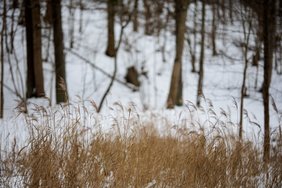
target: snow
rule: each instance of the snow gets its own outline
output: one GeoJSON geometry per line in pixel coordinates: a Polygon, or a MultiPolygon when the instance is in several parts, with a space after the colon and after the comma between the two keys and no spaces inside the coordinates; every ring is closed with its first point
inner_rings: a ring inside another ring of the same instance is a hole
{"type": "MultiPolygon", "coordinates": [[[[121,118],[127,110],[120,110],[115,106],[122,106],[126,108],[134,108],[137,114],[145,119],[156,119],[156,125],[162,130],[163,121],[169,121],[178,126],[189,126],[196,122],[202,122],[208,130],[209,125],[204,123],[207,116],[208,107],[203,111],[194,109],[192,113],[188,107],[196,101],[196,96],[198,75],[191,72],[190,55],[186,43],[183,58],[183,98],[186,105],[170,110],[165,108],[169,88],[174,56],[175,39],[171,32],[174,23],[170,23],[168,31],[162,31],[159,37],[153,36],[144,36],[142,27],[137,33],[133,32],[131,23],[125,30],[122,44],[118,54],[118,67],[117,78],[123,82],[127,67],[135,65],[140,72],[143,67],[148,73],[148,78],[141,76],[140,80],[142,84],[138,92],[134,92],[119,82],[115,81],[100,114],[94,113],[95,119],[105,132],[112,129],[113,119],[121,118]],[[160,48],[165,44],[165,61],[164,63],[160,48]]],[[[106,14],[104,5],[85,2],[89,9],[85,9],[82,14],[82,32],[79,32],[80,12],[77,8],[75,11],[74,46],[72,50],[93,64],[87,63],[69,51],[70,35],[70,14],[65,6],[63,10],[64,35],[65,39],[66,55],[67,86],[71,103],[91,106],[89,101],[92,100],[98,105],[111,79],[91,65],[94,65],[112,76],[114,67],[114,59],[105,56],[106,42],[106,14]]],[[[242,50],[234,45],[234,41],[243,41],[242,26],[238,20],[225,26],[219,25],[218,30],[224,33],[219,35],[216,42],[218,52],[223,52],[234,59],[221,55],[213,56],[209,39],[207,38],[205,53],[204,99],[212,101],[215,113],[220,117],[221,111],[229,112],[230,119],[234,124],[233,129],[237,129],[236,125],[239,121],[239,108],[240,90],[243,74],[243,59],[242,50]]],[[[17,143],[22,143],[28,136],[28,130],[23,115],[17,116],[18,97],[6,87],[4,91],[5,103],[5,118],[0,123],[0,136],[2,144],[9,145],[16,137],[17,143]]],[[[258,124],[252,124],[244,118],[244,137],[249,138],[254,138],[261,141],[263,134],[263,113],[262,96],[254,86],[254,79],[257,71],[255,67],[248,66],[247,83],[250,97],[245,98],[245,108],[251,120],[258,124]]],[[[17,63],[11,55],[13,72],[16,77],[15,83],[20,95],[24,96],[24,82],[26,66],[25,55],[24,29],[18,26],[15,38],[15,43],[18,60],[18,71],[14,68],[17,63]]],[[[275,130],[281,123],[282,86],[281,84],[282,78],[274,70],[270,92],[280,113],[276,113],[271,106],[271,129],[275,130]]],[[[48,57],[48,62],[44,63],[45,90],[47,96],[51,101],[52,106],[55,106],[55,98],[54,79],[52,75],[54,68],[53,48],[47,49],[44,43],[43,57],[48,57]]],[[[14,90],[7,58],[5,56],[5,85],[14,90]]],[[[32,104],[48,106],[49,101],[45,99],[31,99],[27,102],[32,109],[32,104]]],[[[193,27],[193,16],[194,4],[190,4],[188,13],[187,26],[193,27]]],[[[263,69],[262,71],[263,62],[260,61],[258,73],[258,88],[262,83],[263,69]]],[[[207,33],[211,28],[211,12],[210,7],[207,12],[207,33]]],[[[198,33],[196,42],[191,36],[192,43],[197,42],[196,52],[198,61],[200,36],[198,33]]],[[[117,41],[121,27],[117,18],[115,31],[117,41]]],[[[202,18],[196,18],[199,23],[202,18]]],[[[45,29],[43,33],[49,33],[45,29]]],[[[198,9],[202,8],[199,3],[198,9]]],[[[43,41],[48,41],[45,37],[43,41]]]]}

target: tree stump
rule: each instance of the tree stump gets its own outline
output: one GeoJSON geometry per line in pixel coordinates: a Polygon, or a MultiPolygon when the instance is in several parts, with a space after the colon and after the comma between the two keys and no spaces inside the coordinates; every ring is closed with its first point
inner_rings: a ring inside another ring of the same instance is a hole
{"type": "Polygon", "coordinates": [[[138,73],[135,67],[134,66],[130,66],[132,67],[127,68],[127,73],[125,77],[126,82],[129,83],[133,84],[134,86],[139,87],[140,85],[140,81],[138,79],[139,74],[138,73]]]}

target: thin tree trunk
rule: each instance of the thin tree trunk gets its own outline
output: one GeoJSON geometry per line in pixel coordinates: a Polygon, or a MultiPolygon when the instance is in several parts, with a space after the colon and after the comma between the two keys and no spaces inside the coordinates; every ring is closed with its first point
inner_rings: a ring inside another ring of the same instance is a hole
{"type": "Polygon", "coordinates": [[[34,10],[32,12],[32,16],[34,21],[33,26],[33,38],[34,44],[33,42],[34,60],[34,67],[35,81],[36,95],[37,97],[41,97],[45,96],[44,87],[43,69],[42,58],[42,54],[41,45],[42,47],[41,40],[41,28],[40,9],[40,0],[33,0],[33,6],[34,10]]]}
{"type": "Polygon", "coordinates": [[[3,0],[3,10],[2,21],[1,38],[1,56],[1,74],[0,97],[0,118],[3,118],[4,114],[4,94],[3,90],[4,80],[4,35],[6,27],[6,0],[3,0]]]}
{"type": "Polygon", "coordinates": [[[233,0],[229,0],[229,17],[232,24],[233,22],[233,0]]]}
{"type": "MultiPolygon", "coordinates": [[[[246,88],[246,76],[248,65],[248,60],[245,58],[244,57],[245,61],[243,74],[243,78],[240,94],[241,94],[240,101],[241,99],[240,104],[240,113],[239,130],[239,137],[240,141],[242,139],[243,131],[243,114],[244,100],[246,88]]],[[[246,51],[245,53],[247,53],[246,51]]]]}
{"type": "Polygon", "coordinates": [[[216,21],[216,6],[214,2],[212,5],[212,16],[213,14],[212,19],[212,34],[211,32],[212,46],[213,56],[217,55],[216,44],[216,28],[217,30],[216,21]]]}
{"type": "MultiPolygon", "coordinates": [[[[280,0],[279,3],[279,10],[278,15],[281,17],[282,17],[282,1],[280,0]]],[[[281,24],[280,27],[282,27],[281,24]]],[[[281,19],[281,18],[280,18],[280,19],[281,19]]]]}
{"type": "Polygon", "coordinates": [[[221,0],[221,4],[222,16],[223,22],[225,25],[226,21],[226,13],[225,4],[225,0],[221,0]]]}
{"type": "Polygon", "coordinates": [[[108,17],[107,15],[108,23],[108,33],[107,48],[105,54],[110,57],[115,57],[116,53],[115,48],[115,31],[114,27],[115,15],[115,8],[117,4],[117,0],[107,0],[107,11],[108,17]]]}
{"type": "Polygon", "coordinates": [[[139,24],[138,19],[138,5],[139,1],[137,0],[135,0],[134,3],[133,18],[133,31],[136,32],[138,31],[139,24]]]}
{"type": "Polygon", "coordinates": [[[79,33],[82,33],[83,27],[83,17],[84,9],[83,11],[84,7],[82,0],[79,0],[80,9],[79,24],[79,33]]]}
{"type": "Polygon", "coordinates": [[[153,29],[152,20],[151,22],[152,18],[152,16],[151,7],[150,9],[151,4],[150,0],[143,0],[144,4],[145,14],[145,34],[148,35],[152,35],[153,33],[153,29]]]}
{"type": "Polygon", "coordinates": [[[61,11],[61,0],[52,0],[52,9],[53,35],[55,56],[55,60],[56,88],[56,103],[66,102],[68,101],[67,88],[66,78],[65,67],[64,45],[63,32],[62,28],[61,11]]]}
{"type": "Polygon", "coordinates": [[[44,21],[50,25],[52,25],[52,6],[51,1],[53,0],[46,0],[46,8],[47,6],[46,11],[44,17],[44,21]]]}
{"type": "MultiPolygon", "coordinates": [[[[17,1],[13,1],[13,8],[11,18],[11,22],[10,27],[11,25],[10,32],[10,43],[9,41],[10,46],[9,51],[8,51],[11,55],[14,51],[14,45],[15,31],[16,33],[15,28],[15,14],[17,6],[18,6],[17,1]]],[[[6,40],[7,41],[8,43],[8,40],[6,40]]]]}
{"type": "Polygon", "coordinates": [[[25,0],[24,3],[24,7],[25,12],[24,14],[25,18],[26,34],[26,39],[27,57],[27,92],[26,97],[29,98],[33,96],[34,94],[34,90],[33,92],[35,85],[34,76],[33,57],[33,37],[32,32],[33,34],[32,21],[32,13],[31,4],[30,0],[25,0]]]}
{"type": "Polygon", "coordinates": [[[201,46],[200,59],[199,66],[200,64],[199,73],[198,87],[197,94],[197,106],[200,106],[201,97],[203,94],[203,88],[204,70],[204,56],[205,36],[205,2],[206,4],[205,0],[202,0],[202,17],[201,34],[201,46]]]}
{"type": "Polygon", "coordinates": [[[246,82],[248,63],[248,53],[249,41],[251,32],[252,22],[250,14],[251,16],[250,12],[249,14],[247,8],[245,9],[242,8],[241,10],[242,18],[242,23],[244,35],[244,42],[243,40],[244,45],[243,47],[244,63],[243,78],[241,87],[240,110],[239,132],[239,137],[240,141],[242,139],[243,131],[243,114],[244,102],[244,98],[246,95],[246,82]],[[248,14],[248,17],[243,16],[243,14],[248,14]]]}
{"type": "Polygon", "coordinates": [[[13,0],[13,9],[19,8],[19,1],[17,0],[13,0]]]}
{"type": "Polygon", "coordinates": [[[27,55],[28,72],[27,77],[27,98],[29,98],[33,96],[40,97],[45,96],[44,87],[43,71],[42,64],[41,41],[40,15],[40,4],[39,0],[35,0],[33,1],[29,0],[25,0],[25,11],[26,33],[27,55]]]}
{"type": "Polygon", "coordinates": [[[193,48],[192,50],[191,41],[190,43],[188,39],[188,43],[190,47],[191,60],[192,68],[191,72],[195,73],[196,71],[196,55],[197,39],[197,25],[198,27],[197,20],[198,4],[197,0],[195,0],[195,6],[193,18],[193,24],[194,28],[193,35],[193,48]]]}
{"type": "Polygon", "coordinates": [[[171,80],[169,93],[167,101],[167,108],[172,108],[176,105],[181,105],[183,104],[182,93],[182,70],[182,56],[184,43],[185,25],[186,18],[187,14],[188,4],[189,2],[185,0],[175,0],[175,11],[176,31],[176,55],[173,68],[171,80]]]}
{"type": "Polygon", "coordinates": [[[25,11],[25,0],[23,0],[20,4],[20,13],[18,19],[18,24],[22,26],[25,26],[25,17],[26,19],[25,13],[26,9],[25,11]]]}
{"type": "Polygon", "coordinates": [[[155,32],[157,36],[160,36],[160,33],[163,28],[162,16],[160,15],[162,15],[164,6],[162,1],[158,1],[158,2],[154,4],[156,4],[154,8],[154,23],[156,23],[154,27],[156,28],[154,28],[156,32],[155,32]]]}
{"type": "Polygon", "coordinates": [[[75,19],[74,12],[75,14],[75,9],[74,5],[73,0],[70,0],[69,15],[68,21],[70,22],[68,24],[69,28],[70,44],[69,43],[70,48],[73,48],[74,40],[74,31],[75,23],[75,19]]]}
{"type": "Polygon", "coordinates": [[[195,61],[196,61],[195,57],[195,53],[192,48],[191,41],[188,37],[187,40],[187,42],[189,47],[189,51],[191,58],[191,63],[192,67],[191,72],[196,72],[195,65],[195,61]]]}
{"type": "Polygon", "coordinates": [[[273,52],[274,42],[273,38],[275,34],[274,28],[275,16],[274,11],[275,13],[275,0],[264,0],[264,14],[263,29],[264,51],[264,77],[263,88],[262,95],[263,93],[264,115],[264,149],[263,158],[265,163],[269,162],[270,156],[270,128],[269,103],[269,89],[271,82],[272,68],[273,52]]]}

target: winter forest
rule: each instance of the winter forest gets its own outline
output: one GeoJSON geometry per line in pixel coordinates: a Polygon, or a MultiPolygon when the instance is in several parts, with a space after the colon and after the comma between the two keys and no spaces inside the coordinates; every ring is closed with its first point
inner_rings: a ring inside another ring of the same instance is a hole
{"type": "Polygon", "coordinates": [[[282,187],[282,0],[0,0],[0,76],[0,187],[142,187],[146,188],[161,187],[282,187]]]}

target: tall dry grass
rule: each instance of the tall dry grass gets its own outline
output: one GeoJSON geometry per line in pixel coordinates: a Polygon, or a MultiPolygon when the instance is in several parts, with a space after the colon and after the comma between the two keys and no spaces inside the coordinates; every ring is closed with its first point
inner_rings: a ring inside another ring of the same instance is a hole
{"type": "MultiPolygon", "coordinates": [[[[16,139],[9,149],[1,144],[0,187],[113,187],[212,187],[282,187],[282,141],[281,132],[276,134],[272,152],[271,162],[263,165],[262,158],[262,149],[257,144],[247,140],[239,141],[236,136],[229,134],[227,129],[209,131],[208,135],[202,127],[197,130],[171,125],[172,129],[166,129],[168,132],[161,132],[155,125],[161,123],[149,119],[145,121],[131,108],[127,109],[119,104],[119,109],[118,116],[113,117],[113,131],[107,132],[101,131],[97,126],[101,123],[95,118],[99,115],[85,107],[73,106],[62,106],[61,109],[54,110],[37,106],[33,113],[26,117],[29,134],[25,147],[19,148],[16,139]]],[[[189,127],[189,121],[185,121],[186,126],[189,127]]]]}

